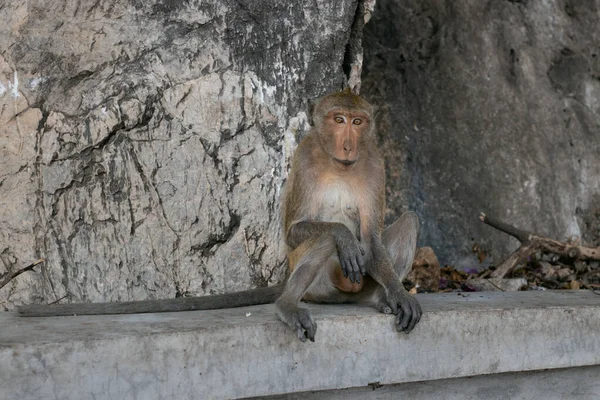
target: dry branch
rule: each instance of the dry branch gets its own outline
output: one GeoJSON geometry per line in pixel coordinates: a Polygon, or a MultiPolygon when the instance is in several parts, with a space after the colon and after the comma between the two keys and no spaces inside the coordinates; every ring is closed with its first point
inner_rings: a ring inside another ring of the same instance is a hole
{"type": "Polygon", "coordinates": [[[0,289],[6,285],[12,280],[21,274],[25,272],[34,270],[34,267],[41,263],[45,262],[45,259],[39,259],[33,263],[21,269],[14,272],[7,272],[4,274],[0,276],[0,289]]]}
{"type": "Polygon", "coordinates": [[[480,220],[490,226],[514,237],[521,243],[521,246],[499,265],[491,274],[491,278],[502,278],[519,264],[526,261],[538,251],[554,254],[562,258],[573,260],[600,260],[600,247],[596,248],[574,245],[557,241],[552,239],[540,236],[530,232],[519,229],[481,213],[480,220]]]}

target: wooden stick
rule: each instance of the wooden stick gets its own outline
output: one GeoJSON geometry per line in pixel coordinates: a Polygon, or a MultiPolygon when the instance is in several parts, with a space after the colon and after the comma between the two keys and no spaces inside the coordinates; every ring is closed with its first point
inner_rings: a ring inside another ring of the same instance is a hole
{"type": "Polygon", "coordinates": [[[13,279],[25,272],[34,270],[34,267],[41,263],[45,262],[45,259],[39,259],[33,263],[15,272],[8,272],[0,276],[0,289],[6,285],[13,279]]]}
{"type": "Polygon", "coordinates": [[[490,217],[485,214],[486,213],[480,212],[480,220],[488,225],[493,227],[514,237],[522,243],[522,244],[527,242],[531,239],[532,233],[516,228],[503,222],[490,217]]]}
{"type": "Polygon", "coordinates": [[[600,260],[600,247],[593,248],[568,244],[534,234],[514,227],[501,221],[488,217],[485,213],[480,213],[480,220],[490,226],[515,237],[522,245],[505,260],[492,272],[491,277],[496,278],[502,278],[519,264],[526,261],[538,251],[555,254],[563,258],[567,258],[573,260],[600,260]]]}
{"type": "Polygon", "coordinates": [[[536,252],[536,249],[530,246],[522,245],[505,260],[500,264],[496,268],[490,275],[491,278],[503,278],[512,270],[518,265],[522,263],[528,259],[532,255],[536,252]]]}

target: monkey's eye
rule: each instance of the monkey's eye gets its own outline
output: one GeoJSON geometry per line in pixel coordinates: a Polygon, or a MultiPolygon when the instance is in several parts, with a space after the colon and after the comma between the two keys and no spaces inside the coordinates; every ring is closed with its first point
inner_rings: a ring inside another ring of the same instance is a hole
{"type": "Polygon", "coordinates": [[[341,117],[335,117],[334,120],[336,123],[340,124],[344,122],[344,119],[341,117]]]}
{"type": "Polygon", "coordinates": [[[353,124],[356,125],[360,125],[362,122],[363,121],[359,118],[355,118],[353,121],[353,124]]]}

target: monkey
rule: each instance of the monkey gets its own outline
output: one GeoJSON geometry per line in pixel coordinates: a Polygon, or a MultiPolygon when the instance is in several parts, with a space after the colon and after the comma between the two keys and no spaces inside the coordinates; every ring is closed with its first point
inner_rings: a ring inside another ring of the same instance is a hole
{"type": "Polygon", "coordinates": [[[283,220],[285,241],[289,249],[288,258],[291,274],[281,296],[275,301],[277,316],[295,332],[301,341],[314,341],[317,326],[307,309],[297,306],[300,300],[322,303],[368,303],[385,313],[395,313],[397,330],[409,333],[421,319],[422,311],[418,301],[405,290],[402,281],[411,268],[414,257],[419,222],[415,213],[405,213],[387,229],[383,230],[385,207],[385,170],[383,158],[376,147],[374,108],[361,97],[346,90],[324,97],[315,107],[313,114],[313,128],[301,142],[295,152],[283,202],[283,220]]]}
{"type": "Polygon", "coordinates": [[[42,316],[120,314],[218,309],[261,304],[275,303],[276,314],[297,336],[300,341],[315,341],[317,325],[307,309],[299,306],[300,301],[323,303],[359,303],[370,304],[383,313],[396,314],[395,326],[398,331],[409,333],[421,319],[422,311],[417,299],[409,294],[402,284],[402,279],[409,273],[415,255],[419,220],[414,212],[406,212],[384,231],[385,195],[385,171],[383,158],[376,147],[374,109],[366,100],[347,89],[321,98],[313,110],[313,127],[299,144],[294,155],[282,202],[282,221],[290,276],[285,284],[220,295],[111,303],[44,305],[28,305],[17,308],[19,315],[29,317],[42,316]]]}

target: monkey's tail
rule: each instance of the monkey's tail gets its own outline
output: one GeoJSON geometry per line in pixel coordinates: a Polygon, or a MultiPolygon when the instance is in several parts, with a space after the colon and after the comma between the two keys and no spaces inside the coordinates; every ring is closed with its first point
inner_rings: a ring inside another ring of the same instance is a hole
{"type": "Polygon", "coordinates": [[[150,313],[220,309],[272,303],[280,296],[286,284],[279,284],[272,286],[225,294],[196,297],[184,297],[171,299],[102,303],[82,303],[47,305],[26,305],[17,308],[18,315],[24,317],[72,316],[77,315],[97,315],[120,314],[150,313]]]}

